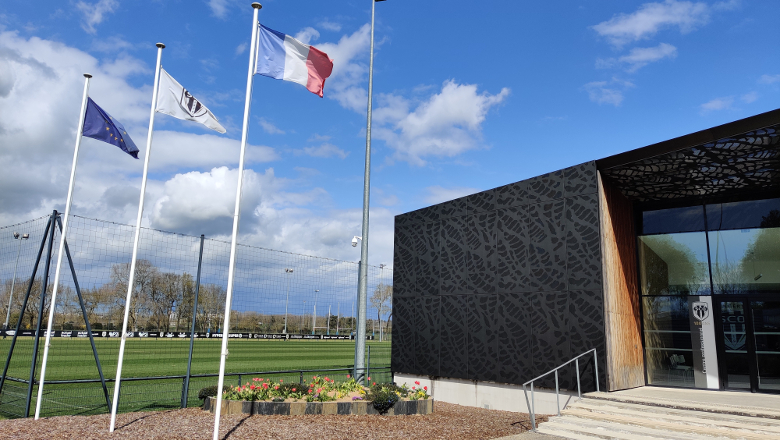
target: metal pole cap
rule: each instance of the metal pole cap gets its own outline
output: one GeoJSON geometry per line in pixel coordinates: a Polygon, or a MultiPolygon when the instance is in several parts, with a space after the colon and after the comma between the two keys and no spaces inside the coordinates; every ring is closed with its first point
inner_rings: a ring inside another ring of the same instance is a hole
{"type": "Polygon", "coordinates": [[[166,47],[164,43],[159,42],[157,44],[156,42],[156,47],[163,49],[166,47]]]}
{"type": "Polygon", "coordinates": [[[92,75],[89,73],[85,73],[82,75],[86,78],[92,78],[92,75]]]}
{"type": "Polygon", "coordinates": [[[262,7],[262,5],[258,2],[253,2],[251,6],[256,9],[261,9],[262,7]]]}

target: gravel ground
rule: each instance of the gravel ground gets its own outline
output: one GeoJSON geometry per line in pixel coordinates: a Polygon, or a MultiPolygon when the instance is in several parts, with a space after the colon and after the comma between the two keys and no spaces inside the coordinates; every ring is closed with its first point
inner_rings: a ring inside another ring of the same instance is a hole
{"type": "MultiPolygon", "coordinates": [[[[464,440],[481,439],[491,439],[522,433],[530,427],[530,420],[527,414],[468,407],[439,402],[435,402],[435,413],[428,415],[404,416],[339,416],[333,415],[287,416],[223,416],[220,426],[221,439],[293,439],[310,438],[318,440],[343,439],[347,440],[396,438],[464,440]]],[[[16,440],[37,439],[129,439],[136,440],[167,439],[201,439],[212,438],[214,415],[197,408],[178,410],[118,414],[115,434],[108,434],[109,415],[52,417],[35,421],[31,419],[0,420],[0,432],[3,438],[12,438],[16,440]]],[[[546,417],[538,417],[537,422],[545,421],[546,417]]]]}

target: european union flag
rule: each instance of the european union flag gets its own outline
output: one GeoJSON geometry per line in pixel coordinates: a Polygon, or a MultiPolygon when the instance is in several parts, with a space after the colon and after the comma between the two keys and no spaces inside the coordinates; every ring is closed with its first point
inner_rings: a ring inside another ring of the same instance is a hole
{"type": "Polygon", "coordinates": [[[109,143],[118,147],[130,155],[137,159],[139,150],[129,136],[121,123],[115,120],[106,112],[101,108],[89,97],[83,127],[83,136],[89,137],[109,143]]]}

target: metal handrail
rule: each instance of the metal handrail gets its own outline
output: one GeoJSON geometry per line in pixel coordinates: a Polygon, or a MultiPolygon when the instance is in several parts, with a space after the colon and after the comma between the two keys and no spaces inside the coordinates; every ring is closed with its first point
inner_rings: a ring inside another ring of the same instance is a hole
{"type": "Polygon", "coordinates": [[[600,391],[598,376],[597,353],[595,347],[575,357],[553,369],[524,383],[523,388],[528,409],[532,425],[532,430],[536,433],[535,408],[534,389],[533,382],[546,376],[552,373],[556,374],[555,375],[556,405],[557,409],[557,415],[560,416],[561,412],[559,394],[559,389],[558,370],[573,362],[575,362],[577,384],[578,400],[582,398],[579,370],[579,358],[580,358],[592,352],[593,356],[596,387],[596,392],[600,391]],[[530,403],[526,386],[530,384],[531,396],[530,403]]]}

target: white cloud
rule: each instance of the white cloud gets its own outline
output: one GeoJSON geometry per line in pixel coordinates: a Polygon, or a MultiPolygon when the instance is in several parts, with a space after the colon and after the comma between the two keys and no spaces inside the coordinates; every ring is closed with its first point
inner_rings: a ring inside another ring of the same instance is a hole
{"type": "Polygon", "coordinates": [[[311,44],[311,41],[317,40],[321,34],[317,30],[311,27],[306,27],[296,34],[294,38],[295,38],[305,44],[311,44]]]}
{"type": "Polygon", "coordinates": [[[649,64],[667,58],[674,58],[677,54],[677,49],[671,45],[666,43],[662,43],[655,47],[641,48],[633,48],[628,54],[618,58],[602,59],[597,60],[597,67],[603,68],[607,67],[611,67],[617,64],[624,65],[627,72],[632,73],[649,64]]]}
{"type": "Polygon", "coordinates": [[[366,24],[350,35],[343,35],[337,43],[325,43],[317,44],[317,48],[326,53],[334,62],[333,71],[326,84],[324,95],[327,97],[335,99],[344,107],[359,112],[365,112],[367,97],[367,91],[363,87],[368,70],[368,66],[362,61],[369,48],[369,38],[370,26],[366,24]]]}
{"type": "Polygon", "coordinates": [[[709,21],[709,5],[699,2],[669,0],[663,2],[653,3],[645,3],[635,12],[631,14],[620,14],[613,16],[610,20],[602,22],[592,27],[598,34],[606,38],[614,45],[620,47],[628,43],[648,38],[656,34],[659,30],[670,27],[677,27],[681,33],[688,33],[705,24],[709,21]]]}
{"type": "Polygon", "coordinates": [[[713,4],[713,9],[718,10],[728,11],[737,9],[741,6],[742,0],[728,0],[724,1],[717,2],[713,4]]]}
{"type": "Polygon", "coordinates": [[[425,188],[426,195],[424,198],[425,202],[432,205],[459,198],[461,197],[479,192],[479,190],[475,188],[465,187],[454,187],[446,188],[437,185],[425,188]]]}
{"type": "Polygon", "coordinates": [[[104,16],[113,12],[119,5],[119,0],[99,0],[98,2],[93,4],[82,1],[76,2],[76,7],[84,16],[84,20],[81,27],[87,32],[91,34],[97,33],[96,32],[95,26],[99,24],[104,20],[104,16]]]}
{"type": "Polygon", "coordinates": [[[620,106],[624,98],[623,94],[627,89],[631,88],[635,85],[628,81],[624,81],[617,78],[613,78],[609,81],[597,81],[586,84],[584,86],[585,91],[587,91],[590,100],[599,104],[610,104],[616,107],[620,106]]]}
{"type": "Polygon", "coordinates": [[[758,82],[762,84],[772,84],[780,82],[780,74],[771,75],[765,74],[760,77],[758,82]]]}
{"type": "Polygon", "coordinates": [[[327,158],[334,157],[338,157],[344,159],[348,156],[348,152],[341,149],[334,145],[327,143],[323,143],[322,145],[315,147],[307,147],[302,150],[302,153],[314,157],[327,158]]]}
{"type": "Polygon", "coordinates": [[[221,19],[226,19],[229,5],[229,0],[207,0],[208,5],[215,16],[221,19]]]}
{"type": "Polygon", "coordinates": [[[261,117],[260,119],[259,117],[259,123],[265,132],[269,134],[285,134],[285,131],[282,130],[277,127],[272,123],[261,117]]]}
{"type": "MultiPolygon", "coordinates": [[[[362,215],[360,209],[341,210],[329,208],[330,198],[327,192],[320,188],[309,188],[301,192],[292,191],[297,182],[277,177],[273,169],[268,169],[261,173],[246,169],[242,189],[241,243],[309,255],[316,255],[353,261],[360,256],[350,245],[351,236],[360,234],[362,215]]],[[[206,234],[210,238],[228,239],[231,230],[238,170],[219,166],[207,172],[195,171],[176,175],[163,184],[150,212],[150,225],[156,228],[188,233],[194,235],[206,234]]],[[[372,208],[371,218],[372,264],[387,263],[392,260],[393,244],[393,213],[384,208],[372,208]]]]}
{"type": "Polygon", "coordinates": [[[759,97],[758,93],[753,91],[742,95],[740,96],[740,100],[744,102],[745,103],[750,103],[755,102],[758,98],[759,97]]]}
{"type": "Polygon", "coordinates": [[[452,157],[478,147],[481,134],[481,125],[491,107],[498,105],[509,96],[510,90],[505,88],[495,95],[486,92],[478,93],[476,85],[460,84],[448,79],[443,85],[439,93],[418,104],[413,111],[409,111],[412,104],[403,98],[393,95],[386,95],[381,98],[383,104],[376,109],[375,120],[379,126],[376,132],[376,137],[384,140],[395,150],[394,158],[417,166],[426,165],[425,157],[452,157]]]}
{"type": "Polygon", "coordinates": [[[236,47],[235,53],[237,56],[243,54],[246,50],[248,46],[248,43],[245,42],[240,44],[236,47]]]}
{"type": "Polygon", "coordinates": [[[700,106],[702,112],[714,111],[728,109],[733,105],[734,99],[733,97],[723,97],[719,98],[716,98],[705,103],[700,106]]]}
{"type": "Polygon", "coordinates": [[[339,32],[341,29],[341,25],[337,23],[331,22],[326,20],[319,23],[319,26],[324,29],[335,32],[339,32]]]}
{"type": "Polygon", "coordinates": [[[112,53],[123,50],[129,50],[134,48],[134,45],[118,36],[112,36],[107,38],[100,38],[93,41],[91,48],[94,51],[112,53]]]}

